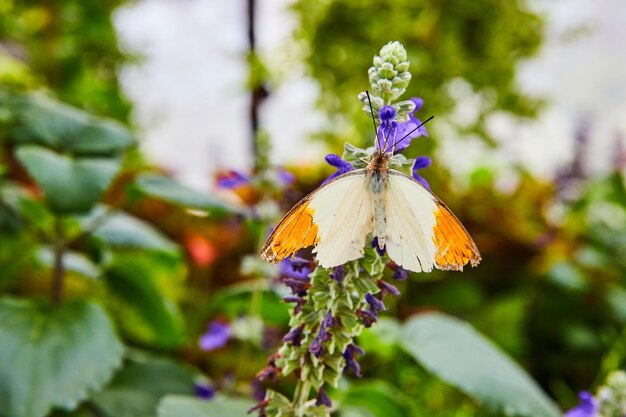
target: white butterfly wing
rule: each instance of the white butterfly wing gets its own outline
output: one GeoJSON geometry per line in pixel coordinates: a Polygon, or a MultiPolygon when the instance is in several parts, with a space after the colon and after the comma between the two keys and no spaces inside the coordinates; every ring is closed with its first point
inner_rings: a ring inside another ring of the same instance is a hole
{"type": "Polygon", "coordinates": [[[313,251],[320,265],[327,268],[336,266],[359,258],[363,255],[366,238],[373,228],[373,209],[365,170],[357,170],[344,175],[326,186],[314,195],[309,204],[314,213],[314,222],[318,225],[319,235],[319,242],[313,251]]]}
{"type": "Polygon", "coordinates": [[[434,267],[445,270],[462,270],[464,265],[469,262],[474,266],[480,261],[480,255],[475,244],[463,226],[450,210],[435,196],[418,182],[399,171],[390,170],[388,174],[388,186],[385,198],[386,226],[386,246],[389,257],[397,264],[405,269],[417,272],[430,272],[434,267]]]}
{"type": "Polygon", "coordinates": [[[336,178],[318,189],[299,202],[279,223],[266,242],[261,252],[262,258],[274,263],[294,254],[302,248],[316,244],[314,252],[321,267],[333,267],[361,257],[367,236],[373,230],[371,198],[368,193],[368,187],[365,170],[361,169],[349,172],[336,178]]]}

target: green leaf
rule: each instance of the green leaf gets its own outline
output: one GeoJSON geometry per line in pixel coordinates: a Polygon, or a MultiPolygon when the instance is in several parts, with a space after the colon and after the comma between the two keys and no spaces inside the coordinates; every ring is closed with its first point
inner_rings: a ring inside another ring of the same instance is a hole
{"type": "Polygon", "coordinates": [[[6,298],[0,300],[0,385],[1,415],[8,417],[43,417],[52,406],[71,409],[88,396],[90,391],[97,389],[107,382],[122,361],[123,347],[115,333],[110,319],[99,305],[85,300],[67,303],[57,308],[25,300],[6,298]]]}
{"type": "Polygon", "coordinates": [[[43,191],[48,205],[52,210],[60,214],[85,212],[91,208],[101,197],[120,168],[120,162],[113,158],[98,158],[76,157],[59,154],[43,147],[32,145],[26,145],[18,148],[16,156],[43,191]]]}
{"type": "Polygon", "coordinates": [[[159,274],[169,275],[172,271],[168,270],[163,259],[145,254],[131,254],[124,256],[117,254],[105,273],[104,277],[108,290],[114,298],[114,311],[119,318],[119,323],[122,329],[131,339],[163,348],[170,348],[178,346],[184,341],[183,318],[176,304],[168,297],[162,284],[159,280],[159,274]]]}
{"type": "Polygon", "coordinates": [[[356,383],[349,386],[340,402],[340,407],[342,411],[342,416],[359,417],[404,417],[410,414],[407,398],[394,387],[380,380],[375,380],[363,383],[356,383]]]}
{"type": "Polygon", "coordinates": [[[192,397],[176,395],[166,395],[159,405],[157,417],[249,417],[246,411],[255,405],[251,400],[228,397],[219,395],[209,401],[202,400],[192,397]]]}
{"type": "Polygon", "coordinates": [[[172,360],[140,354],[134,354],[123,369],[117,373],[113,380],[106,388],[92,396],[92,400],[96,406],[108,415],[115,417],[143,417],[156,415],[157,404],[162,397],[167,394],[182,394],[193,395],[195,387],[194,383],[195,373],[172,360]]]}
{"type": "Polygon", "coordinates": [[[415,316],[404,325],[401,339],[404,349],[426,368],[436,375],[492,409],[510,416],[557,417],[562,415],[553,403],[525,371],[508,356],[469,325],[455,318],[439,313],[428,313],[415,316]]]}
{"type": "Polygon", "coordinates": [[[6,95],[0,96],[0,105],[8,104],[13,111],[19,115],[13,134],[22,143],[31,143],[53,148],[62,151],[69,151],[75,154],[86,155],[117,154],[134,145],[135,141],[128,129],[111,120],[95,117],[86,112],[40,94],[29,95],[6,95]]]}
{"type": "Polygon", "coordinates": [[[225,202],[209,194],[193,190],[178,183],[168,177],[152,174],[145,174],[137,177],[137,187],[144,193],[150,196],[164,200],[177,205],[192,209],[207,211],[214,215],[237,214],[246,214],[245,208],[235,206],[225,202]]]}
{"type": "MultiPolygon", "coordinates": [[[[165,252],[170,253],[176,253],[178,250],[178,246],[150,224],[125,212],[117,212],[106,219],[94,232],[92,236],[99,240],[112,246],[121,247],[139,248],[165,252]]],[[[87,227],[89,223],[84,223],[87,227]]],[[[102,212],[101,215],[107,215],[102,212]]]]}

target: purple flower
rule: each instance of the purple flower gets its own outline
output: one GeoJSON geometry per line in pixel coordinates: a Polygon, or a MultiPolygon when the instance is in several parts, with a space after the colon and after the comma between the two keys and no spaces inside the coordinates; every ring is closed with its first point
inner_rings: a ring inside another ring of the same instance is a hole
{"type": "Polygon", "coordinates": [[[370,308],[370,310],[373,314],[377,314],[382,311],[386,310],[386,308],[383,302],[374,296],[370,293],[366,293],[365,299],[368,304],[370,308]]]}
{"type": "Polygon", "coordinates": [[[285,342],[290,342],[295,346],[300,346],[303,334],[303,332],[304,324],[301,325],[292,329],[283,337],[282,341],[285,342]]]}
{"type": "Polygon", "coordinates": [[[312,270],[310,261],[302,258],[296,257],[292,257],[284,260],[279,263],[279,269],[282,276],[284,277],[300,279],[307,279],[312,270]]]}
{"type": "Polygon", "coordinates": [[[343,282],[345,274],[345,270],[343,265],[338,265],[340,266],[335,267],[331,273],[330,274],[330,278],[341,284],[343,282]]]}
{"type": "Polygon", "coordinates": [[[563,417],[597,417],[599,409],[598,405],[594,397],[587,391],[583,391],[579,393],[580,404],[568,411],[563,417]]]}
{"type": "Polygon", "coordinates": [[[332,402],[323,388],[320,388],[320,389],[317,396],[315,406],[319,406],[323,405],[327,407],[332,407],[332,402]]]}
{"type": "Polygon", "coordinates": [[[346,362],[344,369],[344,373],[345,372],[352,370],[356,376],[360,378],[362,376],[360,366],[356,360],[356,354],[364,355],[364,351],[356,345],[350,343],[346,348],[342,355],[346,362]]]}
{"type": "Polygon", "coordinates": [[[348,172],[354,169],[352,164],[342,159],[338,155],[334,154],[328,154],[325,158],[326,162],[331,165],[337,168],[337,171],[327,178],[321,185],[325,184],[333,179],[338,176],[348,172]]]}
{"type": "MultiPolygon", "coordinates": [[[[393,150],[394,153],[400,152],[410,145],[411,140],[423,135],[429,136],[425,126],[420,126],[421,121],[415,117],[413,113],[409,115],[409,120],[399,124],[395,121],[396,112],[394,108],[390,106],[383,106],[379,111],[379,117],[381,121],[377,134],[377,138],[376,145],[377,149],[382,149],[386,152],[393,150]]],[[[411,99],[415,105],[414,113],[418,111],[423,105],[423,99],[416,97],[411,99]]]]}
{"type": "Polygon", "coordinates": [[[423,156],[416,158],[412,168],[412,174],[413,178],[419,182],[430,191],[430,186],[426,180],[418,174],[418,170],[423,169],[429,167],[432,163],[432,159],[426,156],[423,156]]]}
{"type": "Polygon", "coordinates": [[[407,279],[408,275],[407,271],[401,267],[397,265],[394,267],[393,279],[403,281],[407,279]]]}
{"type": "Polygon", "coordinates": [[[218,321],[214,321],[210,323],[208,330],[200,337],[199,345],[202,350],[209,351],[224,347],[231,336],[231,329],[228,323],[218,321]]]}
{"type": "Polygon", "coordinates": [[[392,106],[383,106],[379,111],[379,117],[381,121],[380,125],[378,128],[377,135],[376,148],[385,150],[390,149],[396,140],[398,129],[398,125],[395,121],[396,111],[392,106]]]}
{"type": "Polygon", "coordinates": [[[295,182],[295,175],[281,167],[280,167],[278,168],[277,169],[277,176],[280,183],[285,186],[289,186],[295,182]]]}
{"type": "Polygon", "coordinates": [[[290,288],[293,294],[300,297],[305,296],[310,286],[310,278],[308,277],[312,270],[309,261],[302,258],[294,257],[283,260],[279,264],[279,269],[281,273],[281,281],[290,288]]]}
{"type": "Polygon", "coordinates": [[[386,245],[381,248],[379,246],[378,241],[378,237],[374,237],[372,240],[372,246],[377,252],[381,257],[385,255],[386,249],[386,245]]]}
{"type": "Polygon", "coordinates": [[[356,315],[361,321],[366,328],[370,328],[372,325],[378,321],[378,319],[377,315],[369,311],[366,311],[359,309],[356,310],[356,315]]]}
{"type": "Polygon", "coordinates": [[[231,171],[227,173],[219,176],[217,180],[217,187],[223,189],[233,189],[241,186],[250,183],[250,179],[245,175],[237,171],[231,171]]]}
{"type": "Polygon", "coordinates": [[[331,340],[331,335],[327,330],[335,325],[335,320],[332,316],[331,312],[329,310],[326,315],[322,321],[319,331],[317,335],[314,339],[309,348],[309,352],[318,357],[322,355],[323,351],[323,345],[327,342],[331,340]]]}
{"type": "Polygon", "coordinates": [[[294,314],[297,314],[301,309],[305,302],[305,301],[302,297],[294,296],[288,296],[283,298],[283,302],[284,301],[288,303],[296,303],[296,307],[294,309],[294,314]]]}
{"type": "Polygon", "coordinates": [[[215,396],[216,392],[215,388],[210,385],[206,383],[196,383],[194,386],[195,392],[197,397],[198,397],[205,400],[209,400],[213,398],[215,396]]]}
{"type": "Polygon", "coordinates": [[[267,379],[271,380],[273,382],[277,382],[280,374],[281,369],[276,365],[276,361],[277,353],[269,357],[267,366],[257,373],[256,377],[259,381],[263,381],[267,379]]]}
{"type": "Polygon", "coordinates": [[[377,285],[381,290],[381,299],[382,297],[383,299],[386,294],[390,294],[395,296],[399,296],[400,295],[400,291],[394,286],[381,279],[377,281],[377,285]]]}
{"type": "Polygon", "coordinates": [[[322,326],[325,328],[329,328],[334,326],[335,324],[335,320],[332,316],[331,311],[328,311],[322,322],[322,326]]]}

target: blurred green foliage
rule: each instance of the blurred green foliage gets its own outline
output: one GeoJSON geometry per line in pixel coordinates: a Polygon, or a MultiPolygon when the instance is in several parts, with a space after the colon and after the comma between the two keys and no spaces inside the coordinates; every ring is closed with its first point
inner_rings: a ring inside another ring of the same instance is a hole
{"type": "MultiPolygon", "coordinates": [[[[336,128],[346,127],[354,145],[368,147],[372,124],[362,116],[356,94],[366,89],[368,78],[354,74],[365,74],[380,46],[391,40],[399,40],[408,50],[413,80],[405,97],[418,96],[425,99],[424,114],[445,115],[453,108],[455,101],[448,89],[450,81],[460,78],[468,82],[474,90],[484,92],[489,99],[490,105],[480,113],[479,121],[490,111],[503,110],[522,115],[533,115],[537,102],[521,94],[514,82],[516,66],[520,60],[532,56],[541,44],[543,21],[530,11],[524,1],[493,0],[483,1],[454,0],[450,1],[410,0],[397,0],[392,3],[376,0],[343,0],[316,2],[302,0],[295,3],[294,7],[300,22],[298,37],[304,45],[306,62],[311,74],[321,85],[320,108],[330,116],[332,124],[320,132],[332,144],[342,143],[346,132],[336,128]]],[[[478,123],[470,128],[487,138],[482,125],[478,123]]]]}
{"type": "Polygon", "coordinates": [[[0,50],[0,60],[7,53],[27,63],[33,74],[33,81],[52,90],[62,100],[98,115],[108,116],[123,121],[127,121],[130,108],[119,87],[118,72],[128,57],[120,49],[117,43],[117,37],[111,18],[113,12],[124,0],[118,0],[99,2],[72,0],[45,1],[39,0],[1,0],[0,5],[0,39],[2,43],[0,50]]]}

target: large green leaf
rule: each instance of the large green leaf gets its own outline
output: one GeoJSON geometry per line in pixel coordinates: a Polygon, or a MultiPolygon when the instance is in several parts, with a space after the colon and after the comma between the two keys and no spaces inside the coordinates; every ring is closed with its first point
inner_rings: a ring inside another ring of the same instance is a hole
{"type": "Polygon", "coordinates": [[[158,409],[158,417],[249,417],[247,410],[254,406],[253,402],[249,400],[220,396],[208,401],[186,396],[174,395],[167,395],[160,403],[158,409]]]}
{"type": "Polygon", "coordinates": [[[155,416],[157,405],[161,397],[167,394],[182,394],[193,395],[195,387],[194,383],[195,373],[172,360],[140,354],[133,354],[125,366],[114,378],[106,388],[92,396],[92,402],[106,415],[112,417],[140,417],[155,416]]]}
{"type": "Polygon", "coordinates": [[[184,186],[165,176],[152,174],[145,174],[138,177],[136,182],[139,189],[145,194],[188,208],[210,212],[215,215],[222,215],[230,213],[245,214],[245,209],[225,202],[209,194],[193,190],[184,186]]]}
{"type": "Polygon", "coordinates": [[[48,205],[52,210],[58,213],[78,213],[87,211],[98,201],[120,168],[120,161],[114,158],[76,157],[60,154],[43,147],[34,145],[26,145],[18,148],[16,156],[43,191],[48,205]]]}
{"type": "Polygon", "coordinates": [[[403,417],[410,414],[407,398],[400,393],[392,386],[382,381],[371,381],[363,383],[356,383],[349,386],[340,402],[341,415],[344,417],[403,417]]]}
{"type": "Polygon", "coordinates": [[[0,409],[2,417],[39,417],[45,415],[51,407],[72,409],[92,391],[98,389],[106,383],[122,361],[123,347],[115,333],[111,322],[104,310],[97,304],[86,301],[69,302],[57,308],[27,300],[5,298],[0,301],[0,409]]]}
{"type": "Polygon", "coordinates": [[[147,249],[171,253],[176,253],[178,250],[178,246],[150,224],[142,220],[124,212],[117,212],[109,217],[94,231],[93,235],[95,238],[113,246],[147,249]]]}
{"type": "Polygon", "coordinates": [[[40,94],[20,95],[5,95],[0,96],[0,106],[4,105],[9,107],[18,117],[13,130],[13,137],[22,143],[33,143],[60,150],[82,155],[90,155],[117,154],[135,144],[135,140],[129,131],[121,125],[111,120],[94,117],[88,113],[40,94]]]}
{"type": "Polygon", "coordinates": [[[491,342],[485,338],[468,324],[450,316],[439,313],[429,313],[415,316],[406,323],[402,331],[401,342],[406,351],[426,368],[444,380],[460,389],[488,407],[511,416],[548,417],[557,417],[561,414],[554,404],[524,370],[491,342]]]}
{"type": "MultiPolygon", "coordinates": [[[[114,300],[113,307],[122,329],[128,337],[142,343],[164,348],[178,347],[184,340],[183,318],[181,313],[174,301],[169,297],[160,278],[159,274],[174,275],[175,271],[169,270],[164,259],[144,253],[123,255],[118,253],[104,275],[107,287],[114,300]]],[[[167,276],[168,280],[174,282],[175,278],[167,276]]]]}

